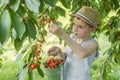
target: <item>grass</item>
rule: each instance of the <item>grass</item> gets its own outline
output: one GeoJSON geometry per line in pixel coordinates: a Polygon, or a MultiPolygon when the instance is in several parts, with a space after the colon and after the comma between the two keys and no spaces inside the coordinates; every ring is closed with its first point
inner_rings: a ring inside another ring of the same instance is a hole
{"type": "MultiPolygon", "coordinates": [[[[18,80],[18,75],[21,71],[22,70],[21,67],[22,69],[21,65],[23,65],[22,62],[16,62],[18,63],[11,61],[7,62],[0,68],[0,80],[18,80]]],[[[37,70],[33,70],[33,76],[35,79],[36,80],[49,80],[45,77],[46,78],[41,78],[39,74],[38,76],[37,70]]]]}
{"type": "Polygon", "coordinates": [[[0,80],[17,80],[17,75],[20,71],[20,63],[16,63],[9,61],[11,62],[6,62],[0,69],[0,80]]]}

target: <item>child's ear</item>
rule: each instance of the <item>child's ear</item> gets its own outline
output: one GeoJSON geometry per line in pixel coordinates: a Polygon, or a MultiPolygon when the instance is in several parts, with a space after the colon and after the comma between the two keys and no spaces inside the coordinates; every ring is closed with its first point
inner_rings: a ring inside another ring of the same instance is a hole
{"type": "Polygon", "coordinates": [[[91,26],[90,30],[93,34],[96,30],[96,28],[92,27],[91,26]]]}

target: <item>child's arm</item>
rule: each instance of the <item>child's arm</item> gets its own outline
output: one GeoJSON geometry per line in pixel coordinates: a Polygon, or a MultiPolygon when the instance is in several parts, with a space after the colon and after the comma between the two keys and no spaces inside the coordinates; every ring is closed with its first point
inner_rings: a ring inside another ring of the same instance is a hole
{"type": "Polygon", "coordinates": [[[58,36],[64,40],[75,53],[81,58],[85,58],[91,55],[95,55],[94,56],[96,55],[96,50],[98,46],[99,45],[95,42],[92,42],[88,44],[86,48],[84,48],[70,38],[65,32],[62,28],[54,24],[51,24],[50,31],[52,33],[58,36]]]}

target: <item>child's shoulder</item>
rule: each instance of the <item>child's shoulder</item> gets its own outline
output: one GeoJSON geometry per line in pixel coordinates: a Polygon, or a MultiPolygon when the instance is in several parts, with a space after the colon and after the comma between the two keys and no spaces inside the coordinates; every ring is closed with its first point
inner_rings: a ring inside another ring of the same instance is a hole
{"type": "Polygon", "coordinates": [[[98,41],[95,39],[90,39],[88,43],[88,45],[97,46],[98,46],[98,41]]]}
{"type": "Polygon", "coordinates": [[[93,39],[90,40],[91,45],[92,44],[94,44],[98,45],[98,41],[97,40],[93,38],[93,39]]]}
{"type": "Polygon", "coordinates": [[[86,44],[86,49],[90,51],[88,52],[92,52],[91,53],[95,51],[96,51],[96,50],[98,47],[99,46],[97,40],[93,39],[89,40],[89,41],[87,45],[86,44]]]}

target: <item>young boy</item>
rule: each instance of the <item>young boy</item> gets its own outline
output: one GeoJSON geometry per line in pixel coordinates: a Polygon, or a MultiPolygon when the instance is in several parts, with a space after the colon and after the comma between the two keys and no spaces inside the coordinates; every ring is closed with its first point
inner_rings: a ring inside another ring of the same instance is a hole
{"type": "MultiPolygon", "coordinates": [[[[62,28],[57,25],[53,23],[51,23],[50,32],[64,40],[67,44],[68,45],[65,53],[61,55],[65,58],[66,55],[66,60],[64,65],[62,75],[63,73],[63,80],[89,80],[91,79],[90,74],[90,69],[92,64],[94,60],[98,58],[99,53],[98,52],[98,44],[96,40],[91,38],[91,34],[95,32],[99,27],[100,21],[99,22],[100,17],[99,13],[95,10],[86,6],[83,6],[77,13],[72,15],[74,19],[73,30],[73,34],[69,35],[71,36],[69,37],[62,28]]],[[[52,52],[50,48],[49,53],[53,53],[52,52]]],[[[51,49],[53,50],[55,49],[53,48],[51,49]]]]}

